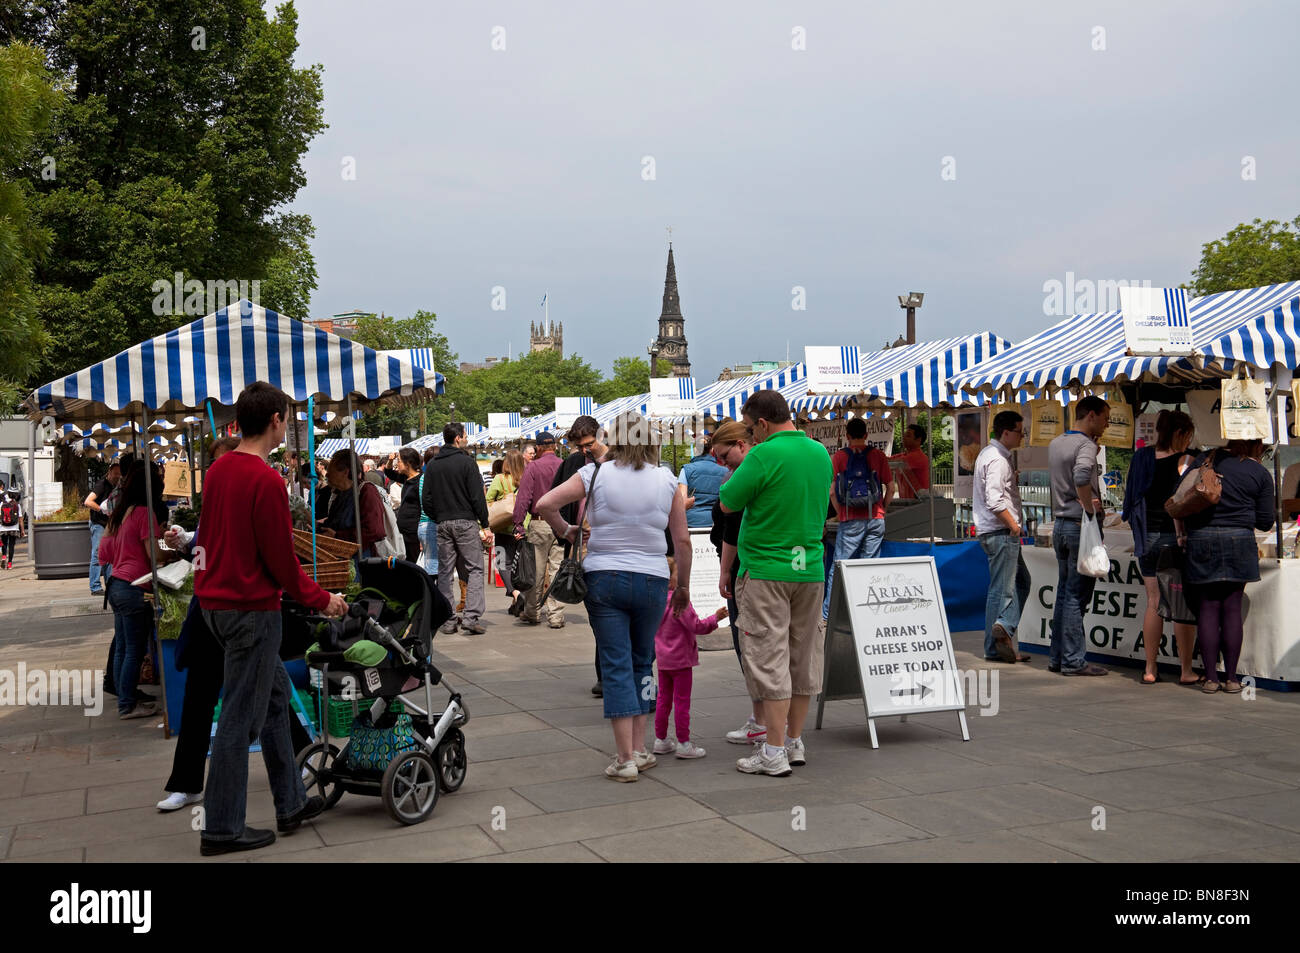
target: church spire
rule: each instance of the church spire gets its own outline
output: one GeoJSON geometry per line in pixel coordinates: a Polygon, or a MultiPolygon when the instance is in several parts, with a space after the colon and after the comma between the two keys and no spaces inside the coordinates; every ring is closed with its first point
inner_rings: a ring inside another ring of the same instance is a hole
{"type": "Polygon", "coordinates": [[[687,353],[687,343],[684,333],[684,318],[681,312],[672,244],[670,239],[661,312],[658,323],[658,335],[651,349],[652,359],[661,358],[671,362],[673,377],[690,377],[690,365],[687,353]]]}

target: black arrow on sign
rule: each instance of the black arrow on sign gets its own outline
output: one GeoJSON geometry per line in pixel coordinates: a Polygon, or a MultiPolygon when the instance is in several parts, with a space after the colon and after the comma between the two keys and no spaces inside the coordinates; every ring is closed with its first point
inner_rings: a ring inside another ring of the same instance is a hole
{"type": "Polygon", "coordinates": [[[922,700],[927,694],[932,693],[931,689],[924,685],[920,685],[907,689],[903,689],[891,690],[890,695],[894,697],[920,695],[922,700]]]}

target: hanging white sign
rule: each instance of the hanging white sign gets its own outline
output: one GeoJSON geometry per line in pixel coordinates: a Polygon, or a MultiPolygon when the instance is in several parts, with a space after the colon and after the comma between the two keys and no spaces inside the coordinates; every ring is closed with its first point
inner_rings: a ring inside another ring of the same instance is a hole
{"type": "Polygon", "coordinates": [[[810,394],[857,394],[863,391],[860,350],[855,346],[806,346],[805,351],[805,365],[808,371],[807,387],[810,394]]]}
{"type": "Polygon", "coordinates": [[[671,417],[694,416],[698,411],[694,378],[679,377],[651,378],[650,405],[649,409],[651,417],[671,417]]]}
{"type": "Polygon", "coordinates": [[[1186,290],[1179,288],[1154,288],[1129,286],[1119,288],[1126,346],[1134,354],[1191,353],[1193,337],[1186,290]]]}

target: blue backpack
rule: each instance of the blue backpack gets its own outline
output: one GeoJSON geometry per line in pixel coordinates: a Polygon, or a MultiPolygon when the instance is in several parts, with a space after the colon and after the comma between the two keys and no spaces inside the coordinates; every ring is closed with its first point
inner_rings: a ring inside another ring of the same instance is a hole
{"type": "Polygon", "coordinates": [[[883,488],[877,473],[869,464],[870,446],[859,452],[845,446],[844,451],[848,458],[845,470],[836,477],[836,498],[847,507],[855,509],[863,509],[877,505],[883,499],[883,488]]]}

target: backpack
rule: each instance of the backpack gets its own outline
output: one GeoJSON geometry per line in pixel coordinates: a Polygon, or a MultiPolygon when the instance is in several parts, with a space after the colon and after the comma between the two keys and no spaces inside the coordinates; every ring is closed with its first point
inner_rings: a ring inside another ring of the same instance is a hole
{"type": "Polygon", "coordinates": [[[18,515],[19,511],[17,503],[11,498],[5,498],[2,504],[0,502],[0,525],[8,526],[17,524],[19,519],[18,515]]]}
{"type": "Polygon", "coordinates": [[[869,463],[870,446],[858,452],[845,446],[847,461],[845,470],[837,476],[835,488],[837,498],[844,506],[854,509],[862,509],[873,507],[883,499],[883,488],[878,475],[869,463]]]}

